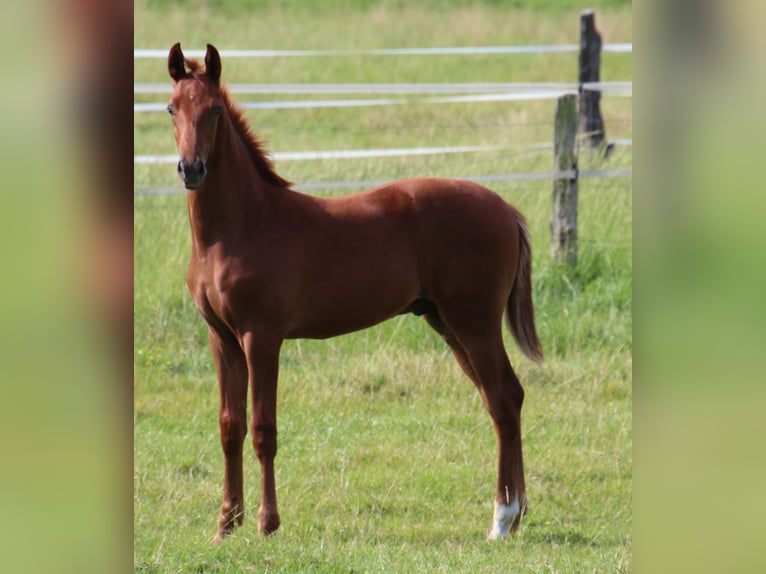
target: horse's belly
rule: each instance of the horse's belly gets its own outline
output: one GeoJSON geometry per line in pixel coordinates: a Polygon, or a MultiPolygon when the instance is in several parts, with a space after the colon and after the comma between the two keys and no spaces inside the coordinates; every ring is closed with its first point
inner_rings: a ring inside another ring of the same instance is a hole
{"type": "Polygon", "coordinates": [[[400,313],[409,311],[409,306],[418,298],[416,286],[400,285],[386,288],[379,284],[373,287],[354,290],[344,290],[319,294],[309,298],[309,304],[301,309],[300,316],[296,316],[292,326],[287,334],[287,338],[312,338],[323,339],[371,327],[400,313]]]}
{"type": "Polygon", "coordinates": [[[373,319],[353,321],[347,320],[320,322],[297,326],[285,336],[289,339],[325,339],[365,329],[380,323],[392,316],[390,315],[373,319]]]}

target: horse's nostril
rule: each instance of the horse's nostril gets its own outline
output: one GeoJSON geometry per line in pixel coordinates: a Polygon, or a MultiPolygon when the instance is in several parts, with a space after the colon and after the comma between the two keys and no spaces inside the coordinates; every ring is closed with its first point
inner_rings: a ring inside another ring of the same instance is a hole
{"type": "Polygon", "coordinates": [[[177,171],[179,176],[187,189],[196,189],[205,177],[207,172],[204,160],[197,159],[192,162],[187,161],[182,158],[177,165],[177,171]]]}

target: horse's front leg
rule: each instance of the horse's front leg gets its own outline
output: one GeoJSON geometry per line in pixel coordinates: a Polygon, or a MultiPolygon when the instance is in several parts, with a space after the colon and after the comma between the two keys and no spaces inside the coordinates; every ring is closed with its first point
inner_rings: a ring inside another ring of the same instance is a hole
{"type": "Polygon", "coordinates": [[[219,544],[234,527],[242,523],[244,515],[243,482],[243,458],[243,444],[247,429],[246,411],[247,397],[247,366],[245,355],[236,340],[225,335],[222,336],[209,327],[209,340],[219,380],[220,398],[220,414],[219,418],[221,442],[225,458],[224,492],[217,532],[213,541],[219,544]]]}
{"type": "Polygon", "coordinates": [[[252,397],[251,428],[254,449],[261,466],[262,497],[259,512],[259,532],[264,535],[272,534],[279,528],[280,522],[277,504],[274,468],[274,460],[277,450],[277,424],[276,413],[279,354],[282,341],[281,337],[259,331],[253,331],[245,334],[243,338],[243,345],[247,359],[252,397]]]}

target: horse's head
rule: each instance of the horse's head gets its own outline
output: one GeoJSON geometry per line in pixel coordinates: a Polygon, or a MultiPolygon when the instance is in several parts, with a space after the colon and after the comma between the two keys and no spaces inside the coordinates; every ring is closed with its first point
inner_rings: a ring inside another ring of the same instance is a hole
{"type": "Polygon", "coordinates": [[[179,43],[176,43],[170,50],[168,58],[168,72],[173,81],[173,92],[167,109],[172,118],[179,157],[178,174],[187,189],[196,189],[201,185],[207,173],[206,163],[214,141],[218,120],[224,108],[220,87],[221,62],[219,54],[215,47],[208,44],[205,59],[205,70],[201,72],[195,62],[186,62],[179,43]]]}

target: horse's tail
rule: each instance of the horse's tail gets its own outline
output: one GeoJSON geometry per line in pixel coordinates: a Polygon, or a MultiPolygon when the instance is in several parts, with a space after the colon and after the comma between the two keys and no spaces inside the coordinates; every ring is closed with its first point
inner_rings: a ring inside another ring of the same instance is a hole
{"type": "Polygon", "coordinates": [[[532,360],[539,363],[543,358],[543,351],[536,330],[534,320],[534,310],[532,294],[531,275],[532,264],[531,255],[531,249],[526,222],[519,213],[518,223],[519,229],[519,254],[518,267],[514,284],[507,305],[507,319],[511,334],[523,353],[532,360]]]}

